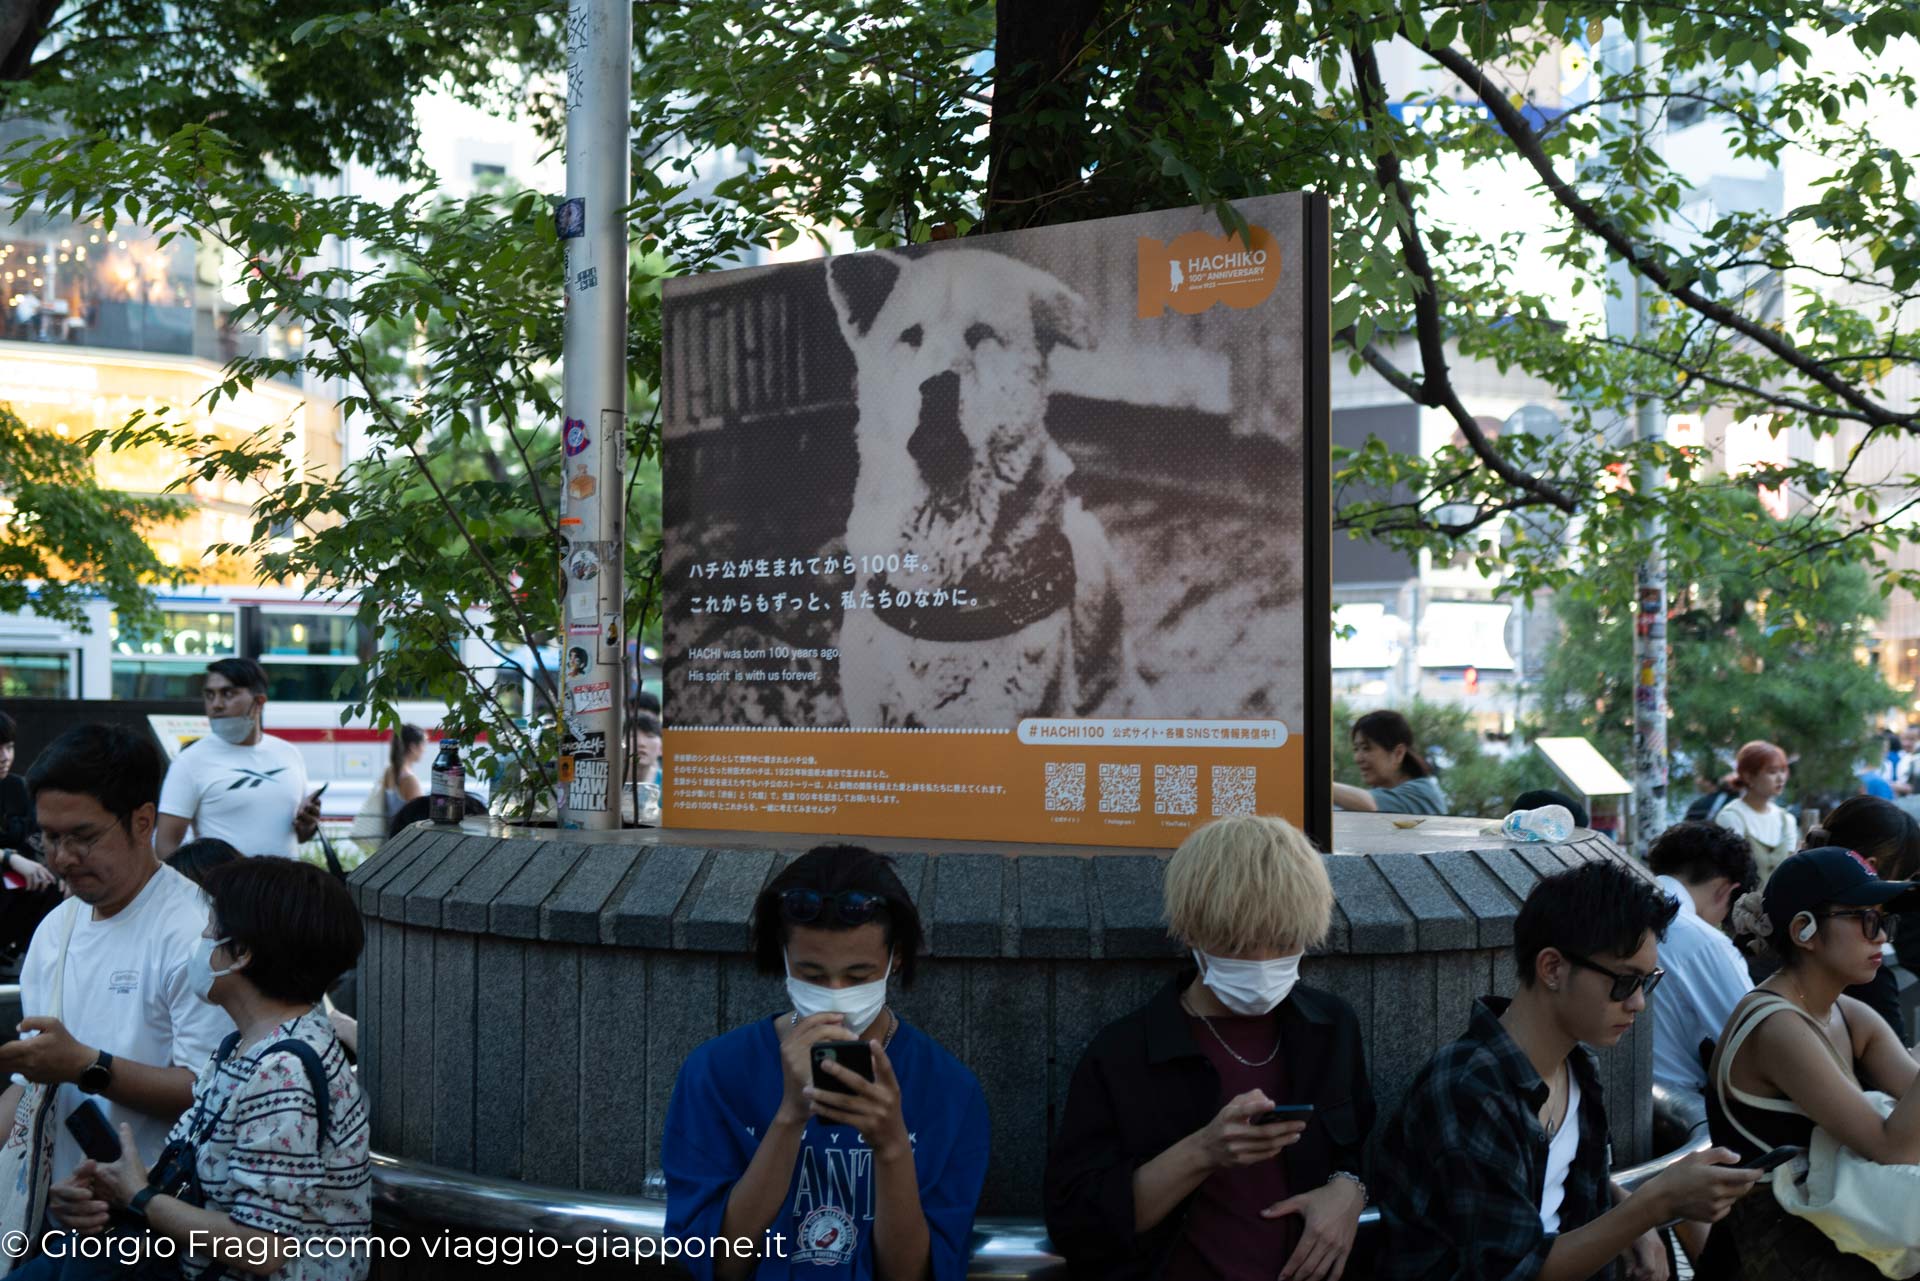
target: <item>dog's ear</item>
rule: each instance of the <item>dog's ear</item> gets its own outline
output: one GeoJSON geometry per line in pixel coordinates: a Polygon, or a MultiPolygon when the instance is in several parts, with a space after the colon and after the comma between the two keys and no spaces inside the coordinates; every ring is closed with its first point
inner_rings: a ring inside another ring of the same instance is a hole
{"type": "Polygon", "coordinates": [[[866,337],[880,311],[893,290],[901,273],[901,264],[890,255],[879,251],[831,257],[827,260],[828,290],[848,341],[866,337]]]}
{"type": "Polygon", "coordinates": [[[1035,292],[1031,303],[1032,317],[1036,346],[1043,356],[1050,354],[1055,347],[1064,346],[1080,350],[1091,350],[1094,344],[1088,305],[1080,295],[1063,286],[1057,285],[1035,292]]]}

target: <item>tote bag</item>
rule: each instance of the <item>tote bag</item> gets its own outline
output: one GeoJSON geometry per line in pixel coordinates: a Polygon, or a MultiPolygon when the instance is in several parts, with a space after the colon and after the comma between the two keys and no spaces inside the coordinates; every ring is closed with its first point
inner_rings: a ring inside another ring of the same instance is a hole
{"type": "MultiPolygon", "coordinates": [[[[31,1244],[17,1258],[0,1253],[0,1273],[13,1271],[36,1252],[40,1234],[45,1225],[56,1133],[52,1112],[59,1085],[30,1082],[24,1087],[8,1134],[0,1149],[0,1240],[26,1240],[31,1244]]],[[[68,949],[80,912],[90,909],[80,903],[69,917],[55,970],[51,1017],[63,1018],[63,991],[68,949]]]]}

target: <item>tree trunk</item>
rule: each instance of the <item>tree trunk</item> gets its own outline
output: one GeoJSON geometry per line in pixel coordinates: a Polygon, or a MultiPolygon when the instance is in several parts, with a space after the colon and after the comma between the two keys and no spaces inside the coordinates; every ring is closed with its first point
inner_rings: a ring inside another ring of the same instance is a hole
{"type": "Polygon", "coordinates": [[[30,71],[33,55],[60,5],[61,0],[0,0],[0,81],[18,81],[26,79],[30,71]]]}
{"type": "Polygon", "coordinates": [[[981,231],[1003,231],[1057,220],[1048,207],[1072,195],[1080,183],[1085,155],[1086,76],[1079,70],[1079,58],[1103,6],[1101,0],[1001,0],[997,6],[994,99],[990,128],[990,163],[981,231]],[[1037,114],[1050,108],[1055,114],[1049,123],[1040,123],[1037,114]]]}

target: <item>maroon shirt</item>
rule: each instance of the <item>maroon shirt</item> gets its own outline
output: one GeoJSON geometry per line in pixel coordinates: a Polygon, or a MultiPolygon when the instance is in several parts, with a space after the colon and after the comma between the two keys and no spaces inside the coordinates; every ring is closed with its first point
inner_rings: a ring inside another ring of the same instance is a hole
{"type": "MultiPolygon", "coordinates": [[[[1289,1197],[1284,1163],[1278,1155],[1269,1161],[1217,1170],[1194,1192],[1180,1237],[1174,1245],[1164,1275],[1170,1281],[1273,1281],[1291,1254],[1301,1229],[1301,1218],[1294,1213],[1275,1220],[1262,1219],[1259,1212],[1289,1197]]],[[[1273,1053],[1281,1030],[1272,1014],[1252,1017],[1210,1016],[1206,1022],[1189,1014],[1188,1021],[1193,1040],[1218,1073],[1222,1085],[1216,1108],[1249,1091],[1260,1089],[1276,1104],[1289,1103],[1284,1053],[1273,1053]],[[1250,1067],[1234,1058],[1221,1043],[1222,1037],[1242,1059],[1257,1063],[1273,1054],[1266,1066],[1250,1067]]]]}

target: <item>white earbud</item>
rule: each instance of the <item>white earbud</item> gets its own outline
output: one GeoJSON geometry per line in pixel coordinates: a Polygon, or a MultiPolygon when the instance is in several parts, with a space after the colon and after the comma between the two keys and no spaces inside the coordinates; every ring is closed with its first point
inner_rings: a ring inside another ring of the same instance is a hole
{"type": "MultiPolygon", "coordinates": [[[[1797,928],[1795,935],[1796,940],[1803,943],[1812,940],[1817,932],[1817,921],[1811,913],[1802,913],[1799,915],[1807,917],[1806,924],[1797,928]]],[[[1800,918],[1796,916],[1796,921],[1800,918]]]]}

